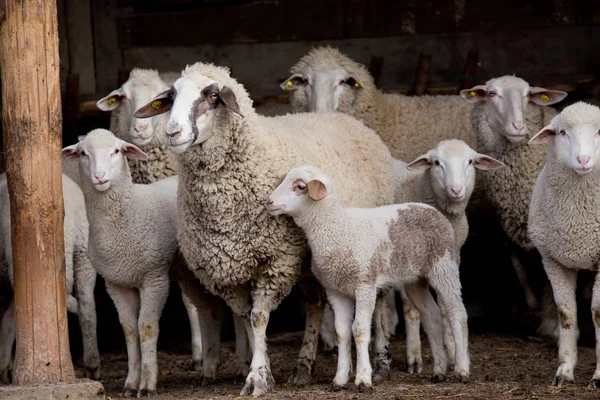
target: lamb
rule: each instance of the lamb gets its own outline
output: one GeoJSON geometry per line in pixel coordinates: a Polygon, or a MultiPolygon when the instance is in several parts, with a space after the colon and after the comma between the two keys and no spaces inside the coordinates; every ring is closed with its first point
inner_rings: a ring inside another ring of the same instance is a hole
{"type": "MultiPolygon", "coordinates": [[[[481,176],[481,182],[487,198],[495,210],[501,225],[510,243],[511,261],[520,283],[524,290],[527,303],[531,312],[539,308],[539,301],[527,282],[527,275],[524,268],[525,256],[532,252],[533,246],[527,235],[528,208],[535,181],[544,164],[545,158],[544,148],[526,146],[525,139],[530,132],[536,132],[545,126],[556,113],[554,109],[546,106],[558,103],[567,96],[565,92],[530,86],[525,80],[514,76],[504,76],[487,81],[485,85],[479,85],[467,90],[461,91],[461,95],[467,102],[477,103],[473,109],[472,117],[473,129],[477,138],[479,150],[503,162],[507,167],[481,176]]],[[[542,304],[542,320],[537,332],[546,336],[556,336],[557,325],[556,318],[547,309],[549,305],[545,300],[542,304]]]]}
{"type": "MultiPolygon", "coordinates": [[[[128,159],[133,183],[142,184],[153,183],[177,173],[177,160],[175,154],[169,151],[166,144],[165,127],[169,115],[159,115],[150,119],[139,119],[133,116],[134,111],[168,89],[173,82],[179,77],[180,73],[168,72],[160,73],[156,70],[135,68],[131,72],[128,80],[119,88],[113,91],[96,103],[99,109],[111,112],[110,129],[120,139],[132,142],[148,155],[148,160],[128,159]]],[[[203,311],[198,312],[199,303],[205,296],[198,296],[196,292],[204,290],[192,274],[180,276],[179,284],[190,323],[192,343],[192,369],[203,372],[205,378],[214,380],[219,357],[214,355],[202,358],[201,324],[219,325],[221,321],[199,319],[203,311]]],[[[244,329],[240,319],[234,316],[237,340],[236,354],[238,362],[238,375],[246,377],[249,361],[249,350],[244,329]]],[[[221,345],[213,340],[220,340],[212,336],[204,338],[209,341],[204,347],[218,353],[221,345]]],[[[214,317],[219,318],[220,314],[215,312],[214,317]]]]}
{"type": "MultiPolygon", "coordinates": [[[[578,336],[576,294],[577,272],[583,269],[597,271],[600,260],[600,171],[595,166],[600,156],[600,108],[589,104],[578,102],[565,108],[531,139],[528,144],[548,143],[546,162],[534,185],[529,211],[528,233],[532,243],[540,252],[544,268],[551,283],[560,322],[559,333],[559,365],[552,384],[560,386],[574,381],[574,370],[577,358],[577,340],[578,336]]],[[[589,386],[593,388],[600,388],[600,275],[596,274],[591,306],[596,335],[596,368],[589,386]]]]}
{"type": "Polygon", "coordinates": [[[434,365],[433,369],[434,377],[440,380],[444,378],[447,366],[446,352],[443,348],[441,314],[428,289],[428,283],[435,289],[441,302],[447,308],[455,340],[456,354],[455,376],[465,382],[469,376],[467,316],[461,297],[461,289],[453,228],[448,220],[433,207],[420,203],[408,203],[372,208],[342,208],[332,179],[319,168],[308,164],[291,170],[266,201],[266,207],[272,216],[289,215],[305,233],[312,253],[312,271],[324,287],[334,312],[336,332],[339,341],[338,369],[332,384],[338,388],[347,384],[351,367],[350,330],[354,336],[357,356],[355,385],[360,389],[370,388],[372,371],[368,351],[371,323],[378,289],[389,286],[399,289],[404,286],[410,299],[420,311],[432,350],[434,365]],[[353,303],[357,303],[353,324],[352,322],[353,303]]]}
{"type": "MultiPolygon", "coordinates": [[[[92,267],[88,255],[88,221],[86,214],[83,193],[76,183],[71,180],[67,175],[63,174],[62,179],[64,210],[64,239],[66,278],[67,310],[78,315],[83,342],[83,358],[85,369],[85,376],[92,379],[100,379],[100,358],[97,344],[96,313],[94,291],[96,280],[96,273],[92,267]]],[[[3,258],[0,264],[0,278],[7,279],[13,284],[13,263],[11,241],[11,224],[9,195],[5,173],[0,182],[0,249],[3,258]]],[[[2,318],[0,333],[0,382],[9,384],[9,375],[12,368],[12,350],[15,339],[14,299],[12,299],[2,318]]]]}
{"type": "MultiPolygon", "coordinates": [[[[107,292],[115,304],[125,336],[128,356],[128,373],[122,393],[125,397],[150,395],[156,391],[157,371],[156,347],[159,329],[158,322],[168,295],[170,274],[178,275],[177,267],[186,266],[180,260],[176,237],[176,223],[177,175],[148,185],[133,184],[126,158],[147,159],[147,155],[134,145],[117,138],[109,130],[97,129],[87,134],[85,138],[76,144],[63,148],[63,158],[78,158],[87,217],[90,223],[89,252],[93,267],[105,280],[107,292]]],[[[202,306],[198,311],[211,312],[202,306]]],[[[210,326],[200,328],[214,329],[210,326]]]]}
{"type": "Polygon", "coordinates": [[[324,46],[313,49],[293,66],[290,71],[292,75],[280,85],[282,89],[291,91],[290,103],[294,112],[305,111],[318,112],[337,111],[351,115],[362,121],[376,132],[390,149],[392,156],[402,161],[412,160],[434,147],[442,139],[461,139],[471,146],[475,147],[475,139],[470,122],[470,113],[473,105],[464,103],[459,96],[410,96],[382,93],[375,85],[373,78],[366,68],[330,46],[324,46]]]}
{"type": "MultiPolygon", "coordinates": [[[[168,95],[156,97],[162,103],[156,110],[149,104],[136,112],[137,117],[148,117],[171,110],[167,131],[170,149],[179,154],[181,161],[178,214],[178,240],[189,267],[210,291],[224,298],[234,312],[242,317],[250,338],[253,354],[250,370],[242,394],[262,395],[271,389],[273,381],[266,349],[266,329],[271,312],[290,291],[299,278],[307,252],[306,240],[300,229],[288,218],[271,218],[264,207],[264,200],[287,170],[299,162],[310,162],[318,165],[346,184],[339,194],[344,204],[363,207],[389,204],[393,201],[391,155],[378,136],[363,124],[344,114],[296,114],[274,117],[258,116],[252,107],[252,102],[244,87],[231,77],[228,69],[210,64],[197,63],[186,67],[168,95]]],[[[290,383],[307,383],[313,368],[322,307],[313,306],[320,300],[313,277],[303,288],[314,292],[307,300],[307,322],[300,356],[290,378],[290,383]]]]}

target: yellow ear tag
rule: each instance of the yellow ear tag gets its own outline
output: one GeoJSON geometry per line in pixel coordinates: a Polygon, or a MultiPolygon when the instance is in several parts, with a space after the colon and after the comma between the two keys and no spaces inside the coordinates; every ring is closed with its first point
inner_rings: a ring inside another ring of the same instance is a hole
{"type": "Polygon", "coordinates": [[[287,90],[288,89],[290,88],[294,85],[293,84],[291,81],[287,81],[285,86],[287,90]]]}
{"type": "Polygon", "coordinates": [[[543,94],[540,96],[540,100],[545,103],[546,101],[547,103],[550,99],[549,95],[543,94]]]}
{"type": "Polygon", "coordinates": [[[356,88],[360,88],[362,86],[357,82],[356,81],[354,85],[356,88]]]}
{"type": "Polygon", "coordinates": [[[116,102],[116,98],[114,97],[110,97],[108,100],[108,104],[109,106],[115,103],[116,102]]]}
{"type": "Polygon", "coordinates": [[[161,105],[161,101],[160,100],[156,100],[152,102],[151,105],[154,109],[158,109],[161,105]]]}
{"type": "Polygon", "coordinates": [[[471,91],[469,92],[467,97],[470,98],[471,98],[476,96],[476,92],[475,91],[471,91]]]}

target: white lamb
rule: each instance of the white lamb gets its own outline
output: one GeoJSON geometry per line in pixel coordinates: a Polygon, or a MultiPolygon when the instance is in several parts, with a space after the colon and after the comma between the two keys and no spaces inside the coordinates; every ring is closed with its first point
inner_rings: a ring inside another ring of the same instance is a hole
{"type": "Polygon", "coordinates": [[[448,220],[433,207],[419,203],[408,203],[368,209],[360,208],[343,208],[339,200],[332,179],[317,167],[304,165],[289,171],[283,181],[267,199],[266,206],[271,215],[290,215],[305,232],[312,254],[312,271],[324,287],[335,315],[335,327],[339,342],[338,369],[333,382],[338,388],[347,384],[351,367],[351,331],[354,336],[357,351],[356,384],[361,389],[370,388],[372,371],[368,351],[371,324],[378,289],[390,286],[397,288],[404,286],[410,299],[420,311],[432,350],[434,364],[433,373],[435,378],[443,380],[447,367],[447,357],[443,346],[441,314],[428,289],[428,282],[436,291],[440,300],[446,307],[455,339],[456,357],[455,375],[461,382],[469,379],[469,368],[467,314],[461,299],[461,286],[456,255],[454,232],[448,220]],[[355,302],[356,306],[354,322],[352,314],[355,302]]]}
{"type": "Polygon", "coordinates": [[[89,243],[89,253],[93,268],[105,279],[107,291],[116,306],[125,336],[128,356],[128,373],[122,393],[125,397],[150,395],[156,391],[157,371],[156,347],[159,329],[159,319],[168,295],[171,267],[181,265],[177,256],[176,221],[177,177],[173,176],[149,185],[133,184],[126,158],[146,159],[147,155],[134,145],[117,138],[109,131],[102,129],[92,130],[81,142],[63,149],[63,158],[78,158],[87,215],[90,224],[89,243]]]}
{"type": "MultiPolygon", "coordinates": [[[[481,181],[486,197],[494,209],[501,225],[509,241],[508,245],[511,255],[511,262],[524,292],[530,311],[536,311],[540,303],[527,281],[526,265],[530,273],[534,272],[535,264],[526,262],[527,253],[534,248],[527,235],[527,224],[530,198],[535,181],[545,162],[545,152],[543,148],[527,146],[526,139],[530,133],[538,132],[557,114],[554,109],[546,106],[558,103],[567,96],[565,92],[530,86],[525,80],[514,76],[503,76],[487,81],[485,85],[479,85],[467,90],[461,91],[461,95],[467,102],[476,103],[472,113],[473,129],[477,138],[478,150],[503,162],[507,167],[481,176],[481,181]]],[[[547,302],[542,302],[542,319],[538,332],[546,336],[556,336],[557,323],[555,315],[549,313],[547,302]]]]}
{"type": "MultiPolygon", "coordinates": [[[[528,233],[532,242],[540,252],[545,270],[551,283],[560,321],[559,334],[559,365],[552,384],[558,386],[574,381],[574,370],[577,358],[577,342],[578,336],[576,294],[577,272],[583,269],[598,271],[600,260],[600,169],[595,166],[600,158],[600,108],[579,101],[567,107],[528,142],[532,144],[548,142],[546,162],[535,183],[530,205],[528,233]]],[[[591,388],[600,388],[600,275],[596,274],[593,291],[591,308],[596,335],[596,368],[590,383],[591,388]]]]}
{"type": "MultiPolygon", "coordinates": [[[[62,180],[64,211],[64,239],[66,278],[67,310],[78,315],[82,335],[85,376],[94,379],[100,379],[100,358],[97,345],[96,314],[94,292],[96,280],[96,273],[93,268],[88,257],[88,239],[89,229],[83,194],[80,187],[63,173],[62,180]]],[[[0,278],[9,280],[13,285],[13,263],[11,241],[11,229],[10,202],[6,179],[4,175],[0,185],[0,239],[2,244],[1,249],[3,258],[0,262],[0,278]]],[[[8,383],[11,366],[12,352],[15,336],[14,299],[12,299],[2,318],[0,333],[0,382],[8,383]]]]}

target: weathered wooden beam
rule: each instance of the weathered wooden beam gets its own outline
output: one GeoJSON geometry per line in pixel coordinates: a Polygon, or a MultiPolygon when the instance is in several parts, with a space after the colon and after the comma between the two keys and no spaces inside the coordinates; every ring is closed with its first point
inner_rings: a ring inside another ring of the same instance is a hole
{"type": "Polygon", "coordinates": [[[16,385],[25,385],[74,380],[74,372],[70,354],[66,312],[62,182],[61,177],[61,103],[59,81],[59,65],[56,0],[4,0],[5,20],[0,26],[0,74],[2,82],[2,110],[4,143],[6,152],[7,178],[10,201],[14,274],[16,333],[16,353],[13,377],[16,385]]]}
{"type": "Polygon", "coordinates": [[[419,57],[418,63],[416,71],[415,80],[411,93],[415,95],[424,95],[427,88],[427,84],[429,75],[429,71],[431,63],[431,55],[421,53],[419,57]]]}
{"type": "Polygon", "coordinates": [[[460,90],[468,89],[475,86],[475,79],[478,61],[478,52],[474,50],[470,50],[468,54],[463,76],[461,77],[460,90]]]}

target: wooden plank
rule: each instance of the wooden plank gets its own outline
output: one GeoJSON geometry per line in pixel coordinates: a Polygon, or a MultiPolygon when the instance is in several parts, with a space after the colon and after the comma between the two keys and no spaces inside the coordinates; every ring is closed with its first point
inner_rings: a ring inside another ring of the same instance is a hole
{"type": "Polygon", "coordinates": [[[411,93],[415,95],[422,95],[426,92],[429,73],[431,62],[431,54],[420,54],[416,71],[415,80],[411,93]]]}
{"type": "Polygon", "coordinates": [[[266,1],[249,4],[204,9],[200,11],[155,13],[125,16],[119,20],[119,44],[120,48],[155,46],[188,46],[203,43],[246,43],[297,40],[318,40],[343,38],[343,0],[298,0],[293,2],[285,1],[266,1]]]}
{"type": "Polygon", "coordinates": [[[14,268],[14,292],[16,331],[16,354],[14,366],[14,383],[18,385],[32,385],[51,382],[71,381],[75,378],[70,352],[66,310],[62,183],[61,174],[61,150],[62,126],[56,0],[4,0],[6,19],[0,26],[0,76],[2,81],[3,119],[3,131],[6,156],[8,189],[10,195],[12,255],[14,268]]]}
{"type": "Polygon", "coordinates": [[[80,79],[79,89],[83,95],[96,92],[96,77],[94,59],[94,51],[92,33],[92,19],[90,9],[90,0],[66,0],[66,9],[68,36],[68,42],[70,66],[69,73],[79,75],[80,79]]]}

